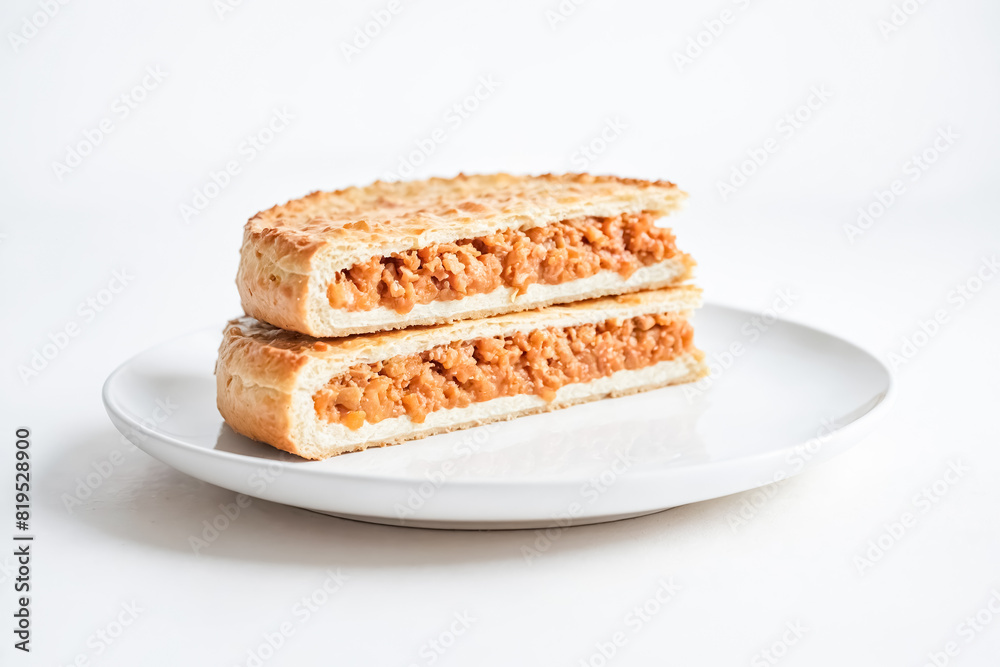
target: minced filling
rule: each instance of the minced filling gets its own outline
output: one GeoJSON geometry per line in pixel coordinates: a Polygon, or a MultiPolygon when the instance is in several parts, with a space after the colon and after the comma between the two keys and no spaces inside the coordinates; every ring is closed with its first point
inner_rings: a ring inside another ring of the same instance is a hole
{"type": "Polygon", "coordinates": [[[675,314],[655,314],[562,328],[548,328],[502,337],[481,338],[441,345],[418,354],[397,356],[372,364],[359,364],[331,380],[312,397],[319,418],[358,430],[365,422],[376,423],[388,418],[407,416],[414,422],[422,423],[431,411],[458,408],[500,397],[530,394],[552,402],[559,387],[572,383],[586,382],[611,375],[617,371],[641,369],[674,358],[692,347],[692,327],[683,316],[675,314]]]}
{"type": "Polygon", "coordinates": [[[328,286],[327,295],[331,307],[361,312],[383,306],[402,314],[410,312],[415,305],[440,300],[454,300],[477,294],[488,293],[502,286],[514,288],[521,294],[533,283],[558,284],[592,276],[603,270],[613,270],[626,279],[639,267],[662,261],[676,254],[675,240],[671,230],[655,227],[651,214],[641,213],[610,217],[586,217],[524,230],[505,230],[491,235],[448,243],[433,244],[423,248],[370,259],[340,272],[328,286]]]}

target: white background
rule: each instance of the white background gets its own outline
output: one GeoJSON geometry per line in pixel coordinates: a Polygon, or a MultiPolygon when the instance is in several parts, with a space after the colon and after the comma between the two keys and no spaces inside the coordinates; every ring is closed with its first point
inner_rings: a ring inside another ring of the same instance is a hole
{"type": "MultiPolygon", "coordinates": [[[[3,271],[2,438],[11,443],[17,425],[32,427],[35,477],[34,650],[29,657],[11,649],[11,557],[0,556],[3,664],[66,665],[79,658],[106,665],[237,665],[337,568],[351,579],[264,664],[428,664],[420,649],[466,611],[476,620],[435,665],[579,664],[620,629],[629,639],[608,664],[769,664],[759,652],[781,639],[787,621],[807,630],[778,662],[784,665],[922,665],[953,640],[960,651],[948,664],[993,665],[1000,654],[1000,614],[969,638],[958,626],[1000,594],[998,276],[960,306],[955,295],[1000,249],[997,193],[1000,103],[1000,7],[987,0],[907,2],[914,15],[886,36],[891,0],[826,3],[785,0],[692,3],[589,0],[552,26],[553,2],[401,1],[401,11],[350,61],[341,48],[386,3],[246,2],[221,15],[210,0],[166,3],[69,2],[45,20],[36,1],[5,2],[1,15],[0,265],[3,271]],[[242,223],[256,211],[308,192],[368,182],[391,172],[439,125],[449,132],[415,173],[588,171],[673,180],[692,194],[690,206],[673,221],[681,246],[699,260],[699,280],[710,300],[762,310],[782,288],[799,295],[789,317],[845,336],[888,360],[940,309],[948,320],[898,371],[899,400],[880,430],[849,453],[782,486],[744,526],[731,523],[752,494],[741,494],[630,521],[567,530],[545,555],[528,565],[520,553],[538,537],[532,532],[460,533],[398,529],[343,521],[257,501],[205,552],[195,557],[187,541],[233,494],[186,477],[122,443],[100,406],[101,381],[123,360],[156,342],[223,321],[240,312],[234,281],[242,223]],[[907,510],[919,513],[918,523],[862,574],[854,558],[907,510]],[[117,449],[125,461],[85,502],[68,512],[60,498],[117,449]],[[655,593],[660,578],[673,577],[683,590],[634,634],[624,615],[655,593]],[[99,656],[87,639],[133,601],[142,609],[136,621],[99,656]],[[729,197],[717,185],[771,137],[778,149],[729,197]],[[37,376],[20,377],[36,350],[74,322],[80,331],[37,376]],[[955,460],[969,469],[926,513],[914,508],[913,496],[943,476],[955,460]],[[241,171],[187,222],[181,210],[232,159],[241,171]],[[897,179],[903,194],[859,236],[844,230],[897,179]],[[67,174],[55,166],[107,117],[114,128],[67,174]],[[265,127],[277,108],[294,118],[249,161],[242,142],[265,127]],[[949,129],[957,139],[914,181],[907,163],[949,129]],[[448,110],[474,92],[482,76],[499,83],[460,124],[447,123],[448,110]],[[128,286],[92,318],[78,308],[124,269],[128,286]],[[148,67],[167,74],[124,118],[116,101],[141,83],[148,67]],[[596,139],[609,119],[625,127],[593,161],[581,163],[580,147],[596,139]],[[698,35],[706,47],[680,67],[676,58],[698,35]],[[815,86],[831,95],[810,112],[799,109],[815,86]],[[790,136],[778,123],[798,110],[806,118],[790,136]],[[725,10],[731,20],[715,38],[705,28],[725,10]]],[[[3,530],[10,515],[11,475],[3,472],[3,530]]]]}

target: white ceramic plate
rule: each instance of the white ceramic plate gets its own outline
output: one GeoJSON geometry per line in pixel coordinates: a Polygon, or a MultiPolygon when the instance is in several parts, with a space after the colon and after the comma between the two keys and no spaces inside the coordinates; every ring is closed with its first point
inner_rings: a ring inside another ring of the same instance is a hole
{"type": "Polygon", "coordinates": [[[136,446],[176,469],[222,487],[253,496],[352,519],[418,527],[478,529],[580,525],[637,516],[755,488],[793,474],[846,450],[866,435],[891,402],[891,373],[874,357],[842,339],[797,324],[761,320],[761,315],[709,304],[695,316],[695,342],[707,352],[713,376],[699,383],[598,402],[317,462],[306,461],[233,433],[216,410],[213,368],[221,333],[207,330],[159,345],[124,363],[106,381],[102,397],[112,421],[136,446]]]}

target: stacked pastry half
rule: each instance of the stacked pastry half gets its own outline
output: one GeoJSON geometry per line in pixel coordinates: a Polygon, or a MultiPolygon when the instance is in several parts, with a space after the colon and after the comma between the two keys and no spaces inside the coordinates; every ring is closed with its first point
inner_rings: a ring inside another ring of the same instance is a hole
{"type": "Polygon", "coordinates": [[[306,458],[318,459],[585,402],[695,380],[706,374],[702,354],[693,346],[690,312],[700,304],[700,291],[688,284],[694,262],[676,247],[672,231],[653,223],[680,206],[686,195],[671,183],[578,174],[527,177],[499,174],[388,183],[309,195],[255,215],[246,225],[237,283],[246,315],[227,324],[216,368],[219,411],[235,431],[306,458]]]}

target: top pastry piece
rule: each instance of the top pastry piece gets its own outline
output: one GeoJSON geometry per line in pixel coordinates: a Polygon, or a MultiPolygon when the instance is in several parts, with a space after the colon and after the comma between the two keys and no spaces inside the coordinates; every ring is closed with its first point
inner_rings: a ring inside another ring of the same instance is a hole
{"type": "Polygon", "coordinates": [[[653,225],[656,219],[678,208],[687,196],[672,183],[580,174],[530,176],[461,174],[455,178],[391,183],[382,182],[330,192],[317,192],[257,214],[246,223],[237,282],[246,314],[278,327],[318,337],[342,336],[481,317],[674,284],[689,279],[694,261],[676,248],[672,231],[653,225]]]}

